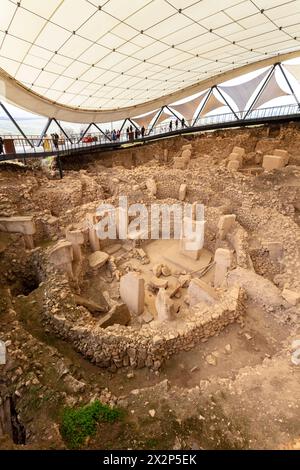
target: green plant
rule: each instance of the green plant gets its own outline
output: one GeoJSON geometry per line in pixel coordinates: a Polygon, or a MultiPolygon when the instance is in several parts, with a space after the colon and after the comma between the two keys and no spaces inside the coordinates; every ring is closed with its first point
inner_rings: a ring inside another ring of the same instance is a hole
{"type": "Polygon", "coordinates": [[[92,403],[79,408],[67,408],[63,411],[61,427],[61,434],[69,448],[76,448],[81,447],[88,436],[93,436],[96,432],[96,427],[98,422],[103,422],[112,423],[119,419],[122,411],[116,408],[112,408],[96,400],[92,403]]]}

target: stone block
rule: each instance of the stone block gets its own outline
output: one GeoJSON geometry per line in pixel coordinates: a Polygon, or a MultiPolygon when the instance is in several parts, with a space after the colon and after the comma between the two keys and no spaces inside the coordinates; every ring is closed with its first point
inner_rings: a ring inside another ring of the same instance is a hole
{"type": "Polygon", "coordinates": [[[187,149],[183,150],[182,153],[181,158],[188,162],[190,161],[192,153],[191,154],[191,150],[187,149]]]}
{"type": "Polygon", "coordinates": [[[271,171],[275,169],[279,169],[284,167],[285,165],[285,158],[281,156],[271,155],[265,155],[263,158],[263,168],[267,171],[271,171]]]}
{"type": "Polygon", "coordinates": [[[230,171],[238,171],[239,167],[240,169],[240,164],[238,160],[233,160],[235,161],[229,161],[228,166],[227,164],[227,169],[230,171]]]}
{"type": "Polygon", "coordinates": [[[187,150],[193,151],[192,150],[192,144],[184,144],[182,147],[182,151],[187,150]]]}
{"type": "Polygon", "coordinates": [[[5,365],[6,363],[6,346],[4,342],[0,340],[0,365],[5,365]]]}
{"type": "Polygon", "coordinates": [[[23,234],[24,238],[25,245],[27,249],[34,249],[34,243],[33,236],[36,232],[36,229],[33,217],[29,216],[14,216],[10,217],[0,217],[0,231],[11,233],[19,233],[23,234]]]}
{"type": "Polygon", "coordinates": [[[131,272],[121,277],[120,284],[120,294],[121,298],[128,308],[130,312],[136,315],[141,315],[144,310],[144,298],[145,294],[144,287],[144,279],[140,277],[137,273],[131,272]]]}
{"type": "Polygon", "coordinates": [[[285,164],[286,166],[289,162],[289,155],[288,151],[280,149],[275,149],[273,153],[273,155],[283,157],[284,159],[285,164]]]}
{"type": "Polygon", "coordinates": [[[282,292],[282,297],[290,304],[294,306],[296,306],[300,301],[300,293],[295,292],[289,289],[285,288],[282,292]]]}
{"type": "Polygon", "coordinates": [[[154,179],[148,179],[146,182],[146,186],[148,191],[149,191],[152,196],[155,196],[157,192],[157,187],[156,183],[154,179]]]}
{"type": "Polygon", "coordinates": [[[237,146],[235,146],[232,151],[232,153],[238,154],[239,155],[243,158],[244,157],[246,153],[244,148],[237,146]]]}
{"type": "Polygon", "coordinates": [[[73,253],[72,244],[66,240],[61,240],[50,250],[49,254],[50,258],[50,262],[56,266],[61,267],[70,275],[73,276],[72,264],[73,258],[73,253]]]}
{"type": "Polygon", "coordinates": [[[179,190],[179,199],[180,201],[184,201],[186,197],[187,189],[187,185],[185,184],[181,184],[179,190]]]}
{"type": "Polygon", "coordinates": [[[189,303],[191,307],[198,304],[198,303],[203,302],[210,304],[215,303],[218,299],[217,293],[216,293],[215,289],[210,286],[201,280],[199,279],[192,279],[189,285],[188,292],[189,299],[189,303]]]}
{"type": "Polygon", "coordinates": [[[240,154],[236,153],[231,153],[228,158],[229,163],[231,161],[238,161],[241,167],[243,163],[243,158],[240,154]]]}
{"type": "Polygon", "coordinates": [[[95,252],[100,250],[100,240],[99,240],[95,226],[97,223],[96,215],[94,214],[87,214],[86,217],[88,228],[88,237],[90,246],[92,251],[95,252]]]}
{"type": "Polygon", "coordinates": [[[218,223],[218,234],[221,240],[225,239],[225,238],[227,234],[230,230],[234,224],[236,220],[236,215],[234,214],[227,214],[222,216],[221,216],[218,223]]]}
{"type": "Polygon", "coordinates": [[[185,170],[187,168],[188,162],[184,159],[180,157],[174,157],[174,161],[173,166],[174,169],[178,169],[185,170]]]}
{"type": "Polygon", "coordinates": [[[97,251],[88,257],[89,265],[92,269],[99,269],[108,261],[109,257],[109,255],[105,252],[97,251]]]}
{"type": "Polygon", "coordinates": [[[99,320],[98,325],[103,328],[106,328],[115,324],[123,325],[126,326],[130,323],[131,319],[131,316],[128,308],[126,304],[124,303],[120,303],[122,304],[117,304],[113,306],[109,312],[99,320]]]}

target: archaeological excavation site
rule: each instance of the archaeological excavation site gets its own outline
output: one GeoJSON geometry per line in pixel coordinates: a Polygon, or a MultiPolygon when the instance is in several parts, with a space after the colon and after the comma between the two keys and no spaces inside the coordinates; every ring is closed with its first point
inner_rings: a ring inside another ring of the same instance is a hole
{"type": "Polygon", "coordinates": [[[300,288],[299,267],[300,215],[300,134],[298,124],[221,131],[175,137],[123,150],[102,152],[81,159],[62,157],[63,178],[34,160],[25,164],[4,161],[0,166],[1,216],[0,220],[1,278],[1,339],[6,348],[6,364],[1,366],[1,388],[0,427],[3,447],[39,449],[58,449],[75,446],[92,449],[220,449],[287,448],[299,445],[299,353],[299,322],[300,288]],[[120,234],[122,224],[116,224],[116,239],[99,239],[100,205],[115,206],[112,218],[130,227],[133,217],[129,212],[120,216],[119,197],[127,197],[128,205],[141,204],[148,209],[153,205],[190,206],[192,223],[203,225],[203,234],[189,250],[188,236],[172,237],[164,240],[161,235],[154,240],[143,225],[137,236],[120,234]],[[78,443],[63,421],[65,411],[87,406],[97,400],[117,413],[117,419],[99,424],[94,435],[78,443]],[[193,209],[199,202],[204,208],[204,220],[196,221],[193,209]]]}
{"type": "Polygon", "coordinates": [[[145,465],[198,465],[201,470],[215,458],[223,465],[240,458],[253,465],[254,455],[276,456],[274,463],[284,467],[300,444],[300,0],[14,0],[0,0],[0,468],[40,465],[65,464],[73,470],[116,465],[136,469],[145,465]]]}

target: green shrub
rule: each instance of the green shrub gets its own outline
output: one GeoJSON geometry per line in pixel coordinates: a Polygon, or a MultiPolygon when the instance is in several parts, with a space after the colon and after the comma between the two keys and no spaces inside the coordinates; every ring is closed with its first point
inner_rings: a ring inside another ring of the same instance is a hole
{"type": "Polygon", "coordinates": [[[89,436],[93,436],[96,432],[96,427],[98,422],[105,422],[112,423],[121,417],[121,411],[116,408],[112,408],[96,400],[92,403],[79,408],[67,408],[63,411],[61,429],[61,434],[64,440],[67,444],[69,448],[77,448],[83,445],[85,439],[89,436]]]}

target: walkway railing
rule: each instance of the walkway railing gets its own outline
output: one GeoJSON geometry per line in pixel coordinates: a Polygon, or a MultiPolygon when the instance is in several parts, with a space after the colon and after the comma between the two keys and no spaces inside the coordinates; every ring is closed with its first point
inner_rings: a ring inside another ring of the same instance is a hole
{"type": "Polygon", "coordinates": [[[0,161],[11,159],[26,159],[26,157],[43,157],[53,155],[73,154],[91,151],[97,148],[115,148],[136,142],[141,142],[151,140],[168,135],[174,135],[182,133],[201,131],[202,127],[205,130],[226,127],[230,124],[233,126],[244,126],[248,124],[253,124],[292,118],[300,119],[300,107],[297,104],[258,109],[250,111],[245,111],[200,117],[195,121],[185,121],[183,126],[179,118],[176,126],[176,118],[170,115],[170,121],[146,130],[144,137],[136,133],[136,128],[133,127],[133,135],[128,135],[125,129],[121,132],[119,139],[115,139],[112,133],[105,135],[102,133],[91,133],[84,136],[74,134],[68,138],[62,135],[56,143],[50,138],[41,138],[41,136],[29,136],[27,140],[19,136],[10,136],[4,140],[4,154],[0,155],[0,161]],[[169,124],[172,119],[172,129],[170,129],[169,124]]]}

